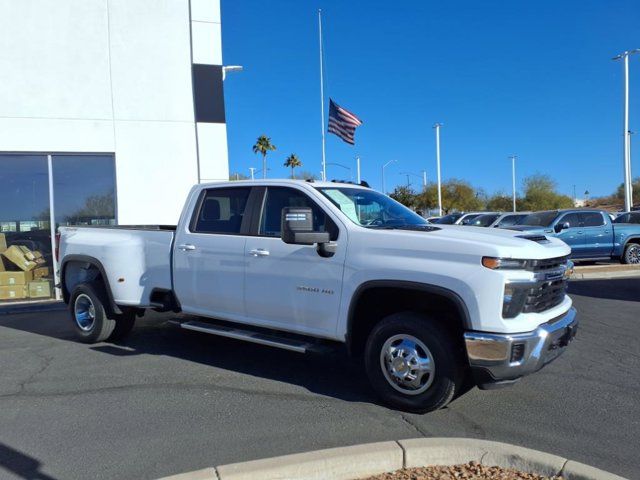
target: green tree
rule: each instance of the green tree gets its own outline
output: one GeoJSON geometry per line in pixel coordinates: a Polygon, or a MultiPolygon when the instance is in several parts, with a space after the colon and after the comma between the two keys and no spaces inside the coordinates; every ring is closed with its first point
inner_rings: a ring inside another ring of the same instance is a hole
{"type": "MultiPolygon", "coordinates": [[[[459,179],[450,179],[442,184],[442,206],[444,212],[449,212],[454,210],[463,211],[478,210],[482,209],[484,201],[484,192],[481,190],[477,190],[467,182],[459,179]]],[[[438,204],[437,184],[431,182],[418,197],[417,203],[428,208],[436,208],[438,204]]]]}
{"type": "Polygon", "coordinates": [[[534,211],[567,208],[573,208],[573,200],[568,196],[557,193],[557,184],[550,176],[542,174],[535,174],[524,179],[523,185],[524,195],[522,205],[524,209],[534,211]]]}
{"type": "Polygon", "coordinates": [[[263,163],[263,178],[267,178],[267,162],[266,158],[269,151],[273,151],[276,150],[276,146],[271,143],[271,139],[265,135],[260,135],[252,148],[254,153],[258,153],[262,155],[263,163]]]}
{"type": "Polygon", "coordinates": [[[418,202],[418,198],[414,190],[409,186],[397,186],[394,190],[389,196],[393,199],[406,206],[411,207],[415,206],[418,202]]]}
{"type": "Polygon", "coordinates": [[[295,153],[293,153],[287,157],[284,166],[288,168],[291,168],[291,178],[293,179],[295,178],[294,169],[302,166],[302,163],[299,158],[295,153]]]}
{"type": "Polygon", "coordinates": [[[498,192],[488,198],[486,205],[487,210],[495,211],[507,212],[513,210],[512,196],[508,195],[503,192],[498,192]]]}
{"type": "MultiPolygon", "coordinates": [[[[632,182],[632,199],[634,206],[638,202],[640,202],[640,177],[635,177],[632,182]]],[[[621,183],[616,190],[614,195],[617,200],[624,203],[624,183],[621,183]]]]}
{"type": "Polygon", "coordinates": [[[307,171],[302,171],[295,177],[297,178],[305,180],[318,180],[319,178],[317,175],[311,172],[307,171]]]}

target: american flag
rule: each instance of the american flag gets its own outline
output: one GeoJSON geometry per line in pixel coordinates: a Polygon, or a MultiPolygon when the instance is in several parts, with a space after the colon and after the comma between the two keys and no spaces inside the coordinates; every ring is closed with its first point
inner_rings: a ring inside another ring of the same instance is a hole
{"type": "Polygon", "coordinates": [[[357,116],[336,104],[333,100],[330,99],[329,117],[328,128],[328,132],[333,133],[349,144],[354,145],[355,141],[354,137],[356,127],[360,126],[362,122],[357,116]]]}

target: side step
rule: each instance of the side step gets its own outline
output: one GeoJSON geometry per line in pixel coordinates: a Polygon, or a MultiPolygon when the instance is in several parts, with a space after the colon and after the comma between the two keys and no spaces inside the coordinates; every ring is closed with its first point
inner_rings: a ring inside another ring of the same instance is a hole
{"type": "Polygon", "coordinates": [[[217,324],[213,324],[194,320],[183,322],[179,324],[181,328],[206,333],[250,342],[284,349],[300,353],[305,353],[311,349],[315,349],[316,345],[302,340],[242,329],[235,327],[231,327],[217,324]]]}

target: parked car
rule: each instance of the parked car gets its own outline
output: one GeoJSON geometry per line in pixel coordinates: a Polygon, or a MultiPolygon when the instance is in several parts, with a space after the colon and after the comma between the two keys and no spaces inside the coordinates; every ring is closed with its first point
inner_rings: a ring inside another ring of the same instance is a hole
{"type": "Polygon", "coordinates": [[[478,226],[496,228],[508,228],[512,226],[517,225],[525,219],[528,216],[530,212],[512,212],[508,213],[494,213],[484,214],[477,217],[468,225],[473,226],[478,226]]]}
{"type": "Polygon", "coordinates": [[[456,212],[444,216],[433,222],[433,223],[440,224],[469,225],[476,218],[481,215],[493,213],[498,213],[496,212],[456,212]]]}
{"type": "Polygon", "coordinates": [[[612,222],[616,224],[621,223],[640,224],[640,211],[634,211],[632,212],[624,212],[618,215],[612,222]]]}
{"type": "Polygon", "coordinates": [[[578,318],[566,293],[569,247],[555,238],[542,242],[523,237],[522,232],[431,225],[409,209],[377,191],[351,184],[281,180],[266,180],[196,185],[189,194],[177,227],[65,227],[60,229],[60,269],[62,293],[79,339],[91,343],[122,337],[132,329],[135,317],[148,309],[189,313],[179,322],[181,328],[302,352],[344,343],[351,354],[365,356],[362,374],[367,376],[374,390],[390,406],[421,413],[443,407],[468,384],[489,388],[506,386],[539,369],[562,353],[575,335],[578,318]]]}
{"type": "Polygon", "coordinates": [[[529,233],[557,237],[569,245],[572,249],[571,258],[578,260],[602,260],[617,259],[624,263],[640,264],[640,226],[622,223],[612,223],[608,213],[602,210],[570,209],[536,212],[527,216],[520,225],[511,228],[529,233]]]}

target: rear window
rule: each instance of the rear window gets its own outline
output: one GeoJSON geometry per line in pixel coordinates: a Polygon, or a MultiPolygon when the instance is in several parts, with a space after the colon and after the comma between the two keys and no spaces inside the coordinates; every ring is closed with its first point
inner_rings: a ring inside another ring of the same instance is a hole
{"type": "Polygon", "coordinates": [[[251,189],[249,186],[244,188],[210,189],[206,191],[198,209],[197,216],[192,223],[192,231],[199,233],[239,234],[241,230],[241,226],[244,215],[247,202],[251,189]]]}
{"type": "Polygon", "coordinates": [[[601,226],[605,225],[604,219],[601,213],[597,212],[586,212],[582,214],[584,225],[584,227],[590,227],[601,226]]]}

